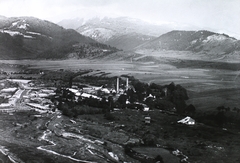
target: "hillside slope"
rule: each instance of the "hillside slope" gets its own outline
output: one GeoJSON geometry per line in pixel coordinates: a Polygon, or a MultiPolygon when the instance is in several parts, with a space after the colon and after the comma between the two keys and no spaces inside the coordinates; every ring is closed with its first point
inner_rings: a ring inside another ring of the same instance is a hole
{"type": "Polygon", "coordinates": [[[73,53],[75,45],[81,44],[94,46],[94,45],[99,43],[88,37],[82,35],[72,29],[65,29],[62,27],[51,22],[32,17],[14,17],[12,18],[4,18],[0,19],[0,50],[1,48],[0,57],[2,59],[11,59],[34,58],[45,58],[46,56],[49,58],[66,58],[68,54],[73,53]]]}
{"type": "Polygon", "coordinates": [[[166,33],[155,39],[148,42],[137,47],[136,50],[145,49],[153,50],[158,51],[167,51],[171,50],[178,51],[189,51],[203,53],[211,55],[214,55],[233,54],[240,51],[240,41],[236,39],[224,34],[220,34],[208,31],[172,31],[167,33],[166,33]]]}

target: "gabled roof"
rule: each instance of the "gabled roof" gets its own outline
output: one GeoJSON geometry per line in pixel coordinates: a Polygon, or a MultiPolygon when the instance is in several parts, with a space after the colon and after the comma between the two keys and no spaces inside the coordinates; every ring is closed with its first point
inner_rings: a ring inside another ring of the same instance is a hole
{"type": "Polygon", "coordinates": [[[183,119],[178,121],[178,123],[189,124],[195,124],[195,120],[188,116],[183,119]]]}

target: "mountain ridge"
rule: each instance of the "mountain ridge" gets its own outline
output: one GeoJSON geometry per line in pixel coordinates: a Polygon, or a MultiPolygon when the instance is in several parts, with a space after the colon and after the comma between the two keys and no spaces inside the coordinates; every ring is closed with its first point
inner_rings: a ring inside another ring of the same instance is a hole
{"type": "MultiPolygon", "coordinates": [[[[172,29],[167,26],[168,25],[154,25],[150,23],[143,21],[139,19],[124,17],[113,18],[105,17],[101,19],[97,17],[85,21],[76,28],[74,29],[77,31],[81,34],[89,37],[96,40],[101,43],[102,43],[119,48],[119,49],[128,50],[132,49],[136,47],[136,44],[141,44],[160,35],[172,29]],[[130,44],[126,44],[126,43],[122,41],[121,42],[118,40],[123,40],[123,38],[130,44]],[[146,37],[148,37],[147,41],[146,37]],[[129,39],[128,37],[129,34],[129,39]],[[132,42],[137,42],[135,43],[132,42]]],[[[74,19],[73,22],[68,22],[74,24],[74,19]]],[[[65,24],[66,22],[67,23],[68,20],[65,20],[65,24]]],[[[66,23],[65,27],[69,27],[66,25],[66,23]]],[[[62,24],[64,24],[62,21],[61,23],[62,24]]]]}
{"type": "MultiPolygon", "coordinates": [[[[225,34],[221,34],[205,30],[193,31],[175,30],[165,33],[158,37],[146,35],[134,31],[132,27],[127,28],[123,27],[126,25],[118,26],[119,22],[116,20],[112,23],[110,18],[105,18],[105,24],[108,25],[97,26],[102,20],[96,18],[90,21],[94,24],[95,30],[88,26],[80,28],[85,32],[84,35],[91,35],[92,38],[79,34],[78,32],[72,29],[66,29],[49,21],[31,17],[10,17],[12,18],[3,17],[0,21],[0,59],[29,59],[33,58],[52,59],[83,58],[87,57],[102,56],[118,51],[115,46],[126,51],[138,51],[148,49],[148,52],[155,51],[187,51],[195,53],[210,55],[216,55],[220,57],[227,55],[240,55],[240,41],[225,34]],[[122,30],[111,28],[110,27],[113,23],[122,30]],[[103,43],[97,39],[101,38],[103,43]],[[94,36],[96,40],[93,39],[94,36]]],[[[121,18],[121,20],[126,21],[126,18],[121,18]]],[[[138,27],[142,29],[146,27],[138,27]]],[[[134,21],[140,23],[136,20],[134,21]]]]}
{"type": "Polygon", "coordinates": [[[203,53],[220,55],[223,54],[228,54],[233,53],[240,50],[240,41],[236,39],[225,34],[220,34],[205,30],[195,31],[188,31],[174,30],[155,38],[155,39],[150,41],[135,48],[135,50],[144,49],[160,50],[161,51],[165,50],[165,51],[169,50],[182,51],[191,51],[196,53],[200,52],[203,53]]]}
{"type": "MultiPolygon", "coordinates": [[[[48,55],[48,58],[66,58],[68,54],[74,53],[76,49],[74,47],[75,44],[81,44],[90,45],[91,43],[91,48],[96,47],[98,51],[104,52],[100,48],[105,46],[98,46],[98,42],[88,37],[82,35],[72,29],[66,29],[58,25],[46,20],[42,20],[34,17],[12,17],[4,19],[0,19],[0,47],[1,51],[0,53],[0,57],[5,59],[10,58],[8,59],[35,58],[41,58],[48,55]],[[54,55],[59,54],[56,56],[54,55]]],[[[85,47],[85,53],[89,52],[85,47]]],[[[82,55],[86,55],[83,52],[82,55]]],[[[104,48],[108,48],[107,46],[104,48]]]]}

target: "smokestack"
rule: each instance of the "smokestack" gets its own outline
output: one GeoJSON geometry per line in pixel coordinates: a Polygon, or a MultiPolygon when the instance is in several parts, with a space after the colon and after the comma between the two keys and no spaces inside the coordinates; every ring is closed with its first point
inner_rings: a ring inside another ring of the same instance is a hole
{"type": "Polygon", "coordinates": [[[165,93],[166,98],[167,97],[167,93],[168,89],[166,88],[164,88],[163,90],[165,93]]]}
{"type": "Polygon", "coordinates": [[[116,92],[119,93],[119,78],[117,78],[117,81],[116,92]]]}
{"type": "Polygon", "coordinates": [[[127,91],[129,86],[128,81],[128,77],[126,80],[126,89],[127,91]]]}

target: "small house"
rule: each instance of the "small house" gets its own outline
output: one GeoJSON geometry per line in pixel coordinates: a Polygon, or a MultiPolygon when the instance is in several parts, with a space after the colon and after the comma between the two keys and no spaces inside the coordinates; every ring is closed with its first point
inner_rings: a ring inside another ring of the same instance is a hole
{"type": "Polygon", "coordinates": [[[188,125],[195,125],[195,120],[188,116],[183,119],[178,121],[178,123],[180,123],[188,125]]]}

